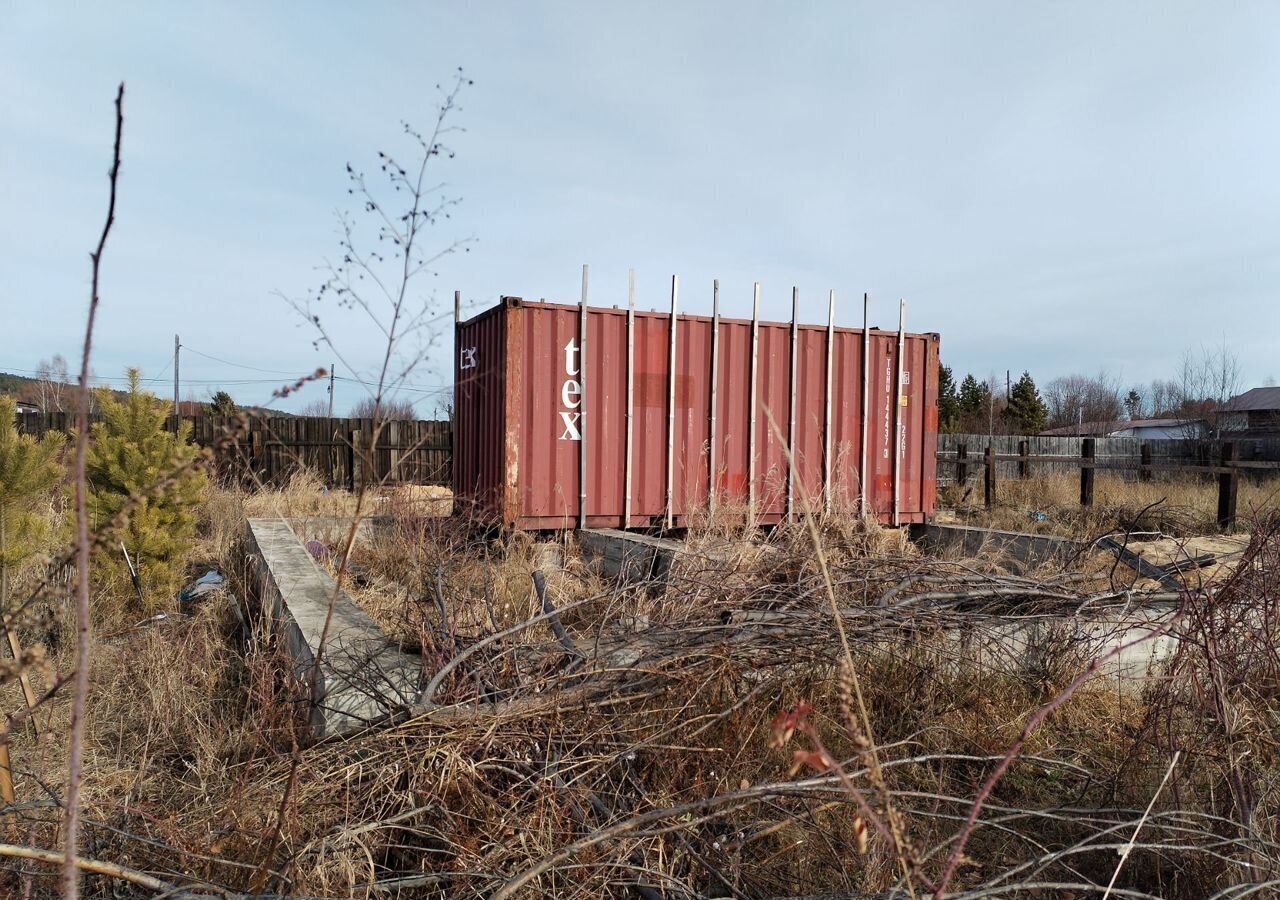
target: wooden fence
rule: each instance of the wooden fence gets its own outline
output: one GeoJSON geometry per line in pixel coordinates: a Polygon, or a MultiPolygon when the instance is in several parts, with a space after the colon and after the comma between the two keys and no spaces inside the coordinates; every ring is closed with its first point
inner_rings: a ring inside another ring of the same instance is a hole
{"type": "MultiPolygon", "coordinates": [[[[373,419],[251,416],[246,431],[232,447],[219,453],[219,470],[232,477],[281,485],[299,468],[310,468],[327,486],[355,488],[363,484],[394,483],[452,485],[452,437],[450,421],[391,421],[384,426],[372,455],[367,451],[373,444],[373,419]]],[[[187,416],[181,420],[191,426],[191,441],[201,446],[213,446],[220,435],[233,431],[231,419],[211,416],[187,416]]],[[[20,431],[40,436],[51,430],[68,431],[74,423],[74,416],[68,413],[22,414],[16,419],[20,431]]],[[[171,430],[175,421],[170,417],[165,428],[171,430]]]]}
{"type": "MultiPolygon", "coordinates": [[[[939,483],[949,483],[955,468],[946,464],[946,460],[954,459],[959,447],[964,446],[970,456],[980,457],[989,445],[999,456],[997,476],[1003,479],[1017,477],[1019,470],[1018,457],[1025,441],[1029,455],[1041,460],[1036,466],[1036,473],[1075,473],[1079,467],[1073,462],[1049,462],[1047,457],[1080,457],[1084,438],[1008,435],[940,434],[938,444],[939,462],[938,469],[939,483]]],[[[1097,458],[1100,462],[1129,464],[1117,469],[1127,477],[1135,477],[1146,446],[1153,464],[1209,465],[1217,456],[1222,443],[1207,440],[1157,439],[1153,440],[1127,437],[1093,438],[1097,458]]],[[[1240,461],[1280,461],[1280,437],[1232,438],[1240,461]]]]}
{"type": "Polygon", "coordinates": [[[1218,487],[1217,521],[1221,528],[1229,528],[1236,518],[1239,481],[1244,473],[1280,473],[1280,442],[1270,439],[1213,442],[1205,441],[1145,441],[1135,438],[1050,438],[1003,436],[942,435],[937,456],[939,482],[965,484],[974,473],[981,473],[984,504],[989,509],[997,504],[1000,480],[1011,477],[1027,479],[1034,471],[1078,471],[1081,506],[1093,505],[1096,471],[1102,469],[1125,473],[1142,482],[1167,474],[1194,474],[1216,478],[1218,487]],[[1013,443],[1017,452],[1005,452],[1004,448],[1013,443]],[[969,439],[975,438],[976,445],[971,453],[969,439]]]}

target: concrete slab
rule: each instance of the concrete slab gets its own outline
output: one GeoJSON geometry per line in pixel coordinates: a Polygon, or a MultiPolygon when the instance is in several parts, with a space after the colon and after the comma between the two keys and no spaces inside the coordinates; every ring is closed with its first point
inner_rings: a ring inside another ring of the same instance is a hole
{"type": "Polygon", "coordinates": [[[1005,616],[978,623],[968,628],[949,631],[948,637],[956,643],[963,657],[1009,671],[1030,672],[1040,668],[1047,652],[1069,645],[1082,660],[1104,657],[1114,652],[1098,669],[1099,677],[1114,677],[1122,688],[1140,690],[1147,680],[1163,674],[1163,665],[1178,649],[1177,637],[1159,632],[1169,626],[1179,607],[1174,602],[1157,602],[1121,611],[1112,611],[1091,615],[1005,616]]]}
{"type": "Polygon", "coordinates": [[[333,611],[311,702],[310,722],[318,738],[354,731],[414,701],[421,669],[420,657],[400,651],[366,612],[357,606],[345,592],[337,592],[334,580],[317,566],[290,526],[281,520],[252,519],[247,522],[246,558],[251,575],[251,585],[264,617],[281,639],[294,664],[296,674],[304,684],[310,684],[330,603],[333,611]]]}
{"type": "Polygon", "coordinates": [[[1019,571],[1026,571],[1046,563],[1061,563],[1084,550],[1084,544],[1067,538],[991,529],[954,524],[929,523],[912,527],[912,537],[932,554],[957,553],[963,556],[976,556],[983,553],[997,553],[1019,571]]]}
{"type": "MultiPolygon", "coordinates": [[[[1163,664],[1177,648],[1176,638],[1157,634],[1176,613],[1177,603],[1160,602],[1132,608],[1062,614],[975,617],[961,627],[944,627],[940,635],[953,663],[963,661],[1010,672],[1032,673],[1044,664],[1046,655],[1070,645],[1082,660],[1104,656],[1122,646],[1126,648],[1101,666],[1097,677],[1113,677],[1124,690],[1140,690],[1150,678],[1161,675],[1163,664]]],[[[601,576],[632,581],[663,579],[679,558],[692,552],[685,542],[612,529],[590,529],[577,532],[583,558],[594,565],[601,576]]],[[[1085,549],[1081,543],[1065,538],[947,525],[917,528],[918,536],[934,553],[946,548],[971,555],[981,551],[1002,553],[1012,569],[1025,570],[1047,562],[1061,562],[1085,549]]],[[[882,646],[884,652],[900,652],[901,635],[882,646]]],[[[624,650],[614,663],[628,665],[624,650]]]]}
{"type": "Polygon", "coordinates": [[[614,529],[585,529],[577,533],[580,550],[584,560],[593,564],[601,576],[633,582],[664,579],[674,559],[686,550],[684,542],[614,529]]]}

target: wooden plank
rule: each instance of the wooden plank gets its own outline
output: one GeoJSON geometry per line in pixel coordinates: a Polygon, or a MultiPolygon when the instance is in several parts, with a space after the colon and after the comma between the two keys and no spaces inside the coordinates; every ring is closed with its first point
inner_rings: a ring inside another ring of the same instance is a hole
{"type": "Polygon", "coordinates": [[[1089,507],[1093,505],[1094,495],[1095,470],[1088,463],[1092,462],[1095,452],[1095,441],[1091,438],[1087,438],[1082,441],[1080,480],[1080,502],[1082,506],[1089,507]]]}
{"type": "Polygon", "coordinates": [[[984,485],[984,504],[987,509],[993,508],[996,501],[996,454],[990,446],[985,450],[984,485]]]}
{"type": "Polygon", "coordinates": [[[1139,555],[1128,549],[1125,545],[1111,537],[1105,536],[1097,540],[1097,545],[1110,551],[1121,561],[1130,567],[1141,576],[1159,581],[1166,589],[1178,592],[1183,590],[1184,586],[1175,576],[1164,569],[1148,562],[1139,555]]]}
{"type": "Polygon", "coordinates": [[[1219,476],[1219,489],[1217,519],[1219,527],[1224,531],[1228,530],[1236,520],[1238,495],[1239,473],[1230,467],[1237,457],[1237,446],[1231,442],[1224,442],[1221,449],[1220,462],[1229,470],[1219,476]]]}

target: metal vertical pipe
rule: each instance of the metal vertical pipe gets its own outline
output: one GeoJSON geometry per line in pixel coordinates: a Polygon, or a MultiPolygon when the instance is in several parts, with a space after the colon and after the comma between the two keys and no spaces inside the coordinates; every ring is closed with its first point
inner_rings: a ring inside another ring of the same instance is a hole
{"type": "Polygon", "coordinates": [[[790,331],[790,371],[788,421],[788,452],[791,463],[788,467],[787,484],[787,522],[794,520],[795,506],[795,483],[799,462],[799,457],[796,445],[797,358],[798,338],[797,316],[798,308],[798,288],[793,285],[790,331]]]}
{"type": "Polygon", "coordinates": [[[861,440],[859,477],[859,511],[862,516],[867,515],[868,494],[866,488],[868,474],[869,402],[870,357],[869,294],[864,292],[861,404],[861,440]]]}
{"type": "Polygon", "coordinates": [[[588,266],[584,263],[582,271],[582,280],[579,325],[579,398],[580,402],[579,477],[579,508],[578,525],[579,529],[586,529],[587,520],[588,452],[587,443],[587,433],[589,422],[587,414],[587,338],[588,322],[587,318],[588,288],[588,266]]]}
{"type": "Polygon", "coordinates": [[[625,440],[623,529],[630,527],[632,498],[633,417],[634,395],[634,333],[635,311],[635,269],[630,269],[628,275],[628,304],[626,334],[627,345],[626,352],[626,405],[625,440]]]}
{"type": "Polygon", "coordinates": [[[469,418],[469,404],[463,402],[462,392],[459,388],[462,372],[461,321],[460,317],[461,297],[461,290],[454,290],[454,360],[455,386],[452,404],[453,420],[450,424],[450,441],[451,477],[452,487],[456,496],[461,485],[459,465],[459,433],[463,430],[464,424],[469,418]]]}
{"type": "Polygon", "coordinates": [[[893,503],[892,512],[892,523],[896,528],[900,523],[900,497],[901,463],[903,451],[903,433],[902,412],[904,396],[903,392],[905,329],[905,300],[900,300],[900,310],[897,343],[895,383],[894,450],[892,496],[893,503]]]}
{"type": "Polygon", "coordinates": [[[669,355],[667,421],[666,498],[665,526],[668,530],[672,528],[673,519],[674,440],[676,377],[678,276],[673,274],[671,289],[671,305],[669,325],[669,355]]]}
{"type": "Polygon", "coordinates": [[[758,282],[753,284],[753,306],[751,336],[749,405],[748,418],[748,508],[749,524],[754,525],[756,513],[755,503],[756,485],[756,419],[757,401],[760,286],[758,282]]]}
{"type": "Polygon", "coordinates": [[[825,397],[824,438],[824,472],[823,476],[824,494],[824,510],[829,513],[832,506],[832,463],[833,441],[833,423],[832,419],[833,399],[834,316],[835,293],[833,289],[829,292],[827,337],[826,348],[825,397]]]}
{"type": "Polygon", "coordinates": [[[717,452],[717,389],[720,313],[719,282],[716,278],[713,282],[713,311],[711,341],[710,384],[709,437],[708,466],[709,477],[708,492],[708,514],[714,513],[716,504],[717,452]]]}

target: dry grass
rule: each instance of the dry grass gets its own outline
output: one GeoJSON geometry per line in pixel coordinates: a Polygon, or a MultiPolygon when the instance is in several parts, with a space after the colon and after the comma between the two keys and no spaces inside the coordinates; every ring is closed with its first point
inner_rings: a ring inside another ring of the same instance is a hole
{"type": "Polygon", "coordinates": [[[295,472],[284,487],[265,487],[243,495],[243,513],[249,517],[276,517],[293,518],[316,517],[349,517],[355,513],[356,497],[344,489],[328,489],[310,470],[302,469],[295,472]]]}
{"type": "MultiPolygon", "coordinates": [[[[1094,506],[1088,510],[1079,507],[1079,476],[1063,473],[1036,475],[1025,480],[1009,479],[998,481],[996,509],[983,510],[981,474],[962,489],[952,484],[940,494],[939,505],[953,507],[958,521],[1002,529],[1088,539],[1118,528],[1160,531],[1176,538],[1217,532],[1217,481],[1190,477],[1144,482],[1128,480],[1115,473],[1100,472],[1096,476],[1094,506]],[[1044,513],[1044,519],[1039,522],[1032,512],[1044,513]]],[[[1239,485],[1238,508],[1241,520],[1248,522],[1280,504],[1280,480],[1266,480],[1245,476],[1239,485]]]]}
{"type": "MultiPolygon", "coordinates": [[[[101,641],[92,675],[85,786],[86,852],[186,883],[246,890],[258,865],[269,866],[268,891],[327,897],[487,896],[512,877],[545,865],[518,896],[630,897],[640,882],[675,896],[856,895],[901,887],[901,863],[832,770],[794,767],[800,738],[779,747],[769,725],[778,713],[806,700],[816,735],[878,816],[887,815],[862,770],[866,747],[842,680],[826,587],[805,528],[780,528],[763,539],[726,515],[690,530],[691,549],[663,582],[622,587],[600,580],[568,544],[515,535],[485,538],[402,491],[380,505],[390,523],[369,530],[355,551],[370,586],[353,589],[380,622],[421,652],[432,674],[470,647],[485,645],[442,682],[433,707],[384,728],[338,742],[307,746],[296,693],[266,634],[242,645],[226,604],[210,600],[195,614],[124,631],[101,641]],[[572,663],[542,621],[529,574],[537,566],[550,571],[550,595],[585,661],[572,663]],[[295,760],[298,783],[272,860],[261,855],[295,760]]],[[[1129,858],[1120,886],[1169,897],[1199,897],[1245,878],[1244,859],[1264,870],[1276,864],[1275,837],[1265,825],[1279,810],[1273,776],[1278,702],[1266,667],[1230,672],[1228,735],[1204,709],[1222,660],[1189,650],[1178,677],[1147,698],[1100,680],[1072,694],[1030,739],[982,813],[952,888],[997,890],[1032,881],[1106,884],[1117,860],[1112,834],[1127,836],[1165,773],[1173,736],[1197,758],[1153,811],[1143,847],[1129,858]],[[1247,783],[1231,784],[1232,770],[1248,772],[1247,783]]],[[[1021,581],[977,573],[982,566],[922,558],[901,535],[842,512],[823,518],[819,531],[895,809],[908,839],[917,886],[935,876],[981,781],[1033,711],[1057,699],[1085,661],[1068,633],[1043,646],[1036,665],[1000,670],[955,640],[998,614],[1032,617],[1071,608],[1104,584],[1051,573],[1021,581]],[[1020,594],[974,600],[1013,583],[1020,594]]],[[[204,506],[197,555],[222,562],[243,596],[234,556],[244,514],[339,515],[351,500],[300,480],[263,496],[213,490],[204,506]]],[[[60,771],[67,706],[59,697],[41,715],[44,736],[15,735],[20,800],[46,803],[60,771]]],[[[1252,582],[1222,596],[1257,642],[1270,621],[1255,600],[1267,593],[1252,582]]],[[[37,846],[57,846],[53,810],[36,806],[22,815],[37,846]]],[[[36,897],[52,892],[51,871],[28,868],[36,897]]],[[[92,878],[87,893],[111,897],[112,883],[92,878]]],[[[1259,561],[1276,572],[1273,538],[1259,561]]]]}

